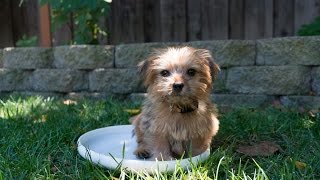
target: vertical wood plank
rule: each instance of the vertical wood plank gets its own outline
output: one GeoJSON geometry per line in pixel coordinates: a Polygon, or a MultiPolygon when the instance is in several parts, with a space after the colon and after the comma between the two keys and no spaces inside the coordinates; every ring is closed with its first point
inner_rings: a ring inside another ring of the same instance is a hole
{"type": "Polygon", "coordinates": [[[25,10],[26,24],[28,28],[28,33],[30,36],[34,36],[39,34],[39,5],[38,1],[32,1],[28,0],[30,1],[25,1],[25,10]]]}
{"type": "Polygon", "coordinates": [[[201,1],[189,0],[187,0],[187,10],[186,8],[187,16],[187,41],[192,41],[201,40],[201,1]]]}
{"type": "Polygon", "coordinates": [[[205,39],[228,39],[228,28],[229,24],[228,19],[228,0],[202,0],[202,5],[201,3],[202,9],[202,38],[205,39]]]}
{"type": "Polygon", "coordinates": [[[210,30],[210,15],[209,0],[200,0],[201,4],[200,3],[201,12],[200,10],[201,16],[201,40],[208,40],[212,38],[212,34],[210,30]]]}
{"type": "Polygon", "coordinates": [[[229,38],[232,39],[244,39],[244,0],[229,0],[229,38]]]}
{"type": "Polygon", "coordinates": [[[39,23],[40,25],[40,46],[43,47],[50,47],[52,46],[51,31],[50,14],[50,8],[48,4],[46,4],[40,7],[39,23]]]}
{"type": "Polygon", "coordinates": [[[11,12],[11,6],[10,1],[12,0],[3,0],[0,4],[0,21],[2,24],[0,27],[0,48],[8,47],[10,46],[14,46],[13,35],[12,23],[11,12]]]}
{"type": "Polygon", "coordinates": [[[98,34],[98,42],[100,45],[104,45],[108,44],[109,40],[108,27],[109,29],[108,22],[108,18],[106,17],[102,17],[98,19],[100,20],[99,21],[98,24],[100,28],[101,26],[101,29],[107,32],[107,35],[105,36],[101,34],[98,34]]]}
{"type": "Polygon", "coordinates": [[[174,1],[168,0],[160,0],[160,11],[161,35],[161,40],[164,41],[169,41],[174,38],[173,32],[174,34],[174,24],[173,26],[174,22],[175,24],[173,16],[174,8],[174,1]]]}
{"type": "Polygon", "coordinates": [[[264,25],[265,24],[264,28],[265,30],[263,39],[264,38],[272,38],[273,36],[273,30],[274,16],[273,18],[274,12],[274,0],[265,0],[265,10],[264,17],[265,15],[264,21],[265,21],[264,25]]]}
{"type": "Polygon", "coordinates": [[[116,29],[117,29],[116,26],[118,26],[118,22],[116,18],[117,18],[116,13],[117,13],[117,9],[116,9],[118,5],[117,6],[117,1],[119,4],[119,1],[118,0],[116,1],[112,1],[110,5],[109,22],[108,20],[109,32],[109,43],[115,45],[117,41],[117,37],[118,37],[116,29]]]}
{"type": "Polygon", "coordinates": [[[161,41],[165,41],[186,42],[186,0],[160,0],[160,14],[161,20],[160,18],[161,24],[161,41]]]}
{"type": "Polygon", "coordinates": [[[228,0],[212,0],[210,4],[211,12],[211,30],[213,33],[212,39],[228,39],[228,30],[229,24],[228,19],[228,0]]]}
{"type": "Polygon", "coordinates": [[[112,44],[140,42],[144,42],[144,38],[143,15],[143,0],[115,0],[117,1],[112,1],[111,6],[111,16],[112,18],[110,23],[111,31],[111,40],[112,44]]]}
{"type": "Polygon", "coordinates": [[[294,3],[294,18],[295,16],[294,23],[294,31],[296,36],[299,29],[300,29],[302,25],[311,23],[314,19],[315,17],[320,16],[320,0],[305,0],[303,1],[299,0],[295,0],[294,3]]]}
{"type": "MultiPolygon", "coordinates": [[[[132,28],[133,26],[134,32],[134,41],[137,42],[144,42],[144,31],[143,14],[143,0],[135,0],[134,11],[133,15],[132,15],[134,18],[132,22],[131,23],[132,28]]],[[[130,32],[130,29],[129,30],[130,32]]]]}
{"type": "Polygon", "coordinates": [[[66,24],[62,26],[54,32],[52,34],[52,40],[53,46],[66,45],[70,44],[72,40],[73,37],[72,36],[73,24],[71,18],[72,18],[70,15],[70,19],[67,24],[66,24]]]}
{"type": "Polygon", "coordinates": [[[257,23],[263,19],[258,15],[261,14],[261,11],[264,11],[264,8],[260,6],[263,4],[258,2],[262,0],[245,0],[245,39],[254,39],[258,38],[263,37],[264,34],[265,33],[260,30],[264,28],[265,27],[259,27],[257,23]]]}
{"type": "Polygon", "coordinates": [[[143,12],[144,20],[144,33],[145,42],[157,42],[161,41],[161,34],[160,15],[160,0],[144,0],[144,8],[143,12]]]}
{"type": "Polygon", "coordinates": [[[24,1],[19,7],[20,1],[21,0],[12,0],[12,12],[13,10],[12,17],[12,23],[13,31],[14,43],[20,39],[21,39],[24,34],[28,37],[34,36],[38,36],[39,34],[39,25],[38,21],[39,15],[39,5],[38,1],[24,1]]]}
{"type": "Polygon", "coordinates": [[[273,27],[272,29],[273,19],[273,1],[271,0],[245,0],[245,39],[256,39],[263,38],[272,37],[273,33],[273,27]]]}
{"type": "Polygon", "coordinates": [[[290,36],[294,35],[294,0],[275,0],[274,3],[274,37],[279,37],[290,36]]]}

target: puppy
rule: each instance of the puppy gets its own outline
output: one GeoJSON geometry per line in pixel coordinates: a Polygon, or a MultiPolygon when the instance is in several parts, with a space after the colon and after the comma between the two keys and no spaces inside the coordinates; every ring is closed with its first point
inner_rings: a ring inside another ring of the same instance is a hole
{"type": "Polygon", "coordinates": [[[197,49],[190,47],[172,47],[155,51],[149,58],[138,65],[145,85],[147,86],[147,97],[144,103],[141,114],[134,118],[133,123],[135,126],[134,132],[137,139],[138,146],[134,153],[139,158],[155,158],[159,160],[168,160],[176,158],[182,158],[183,155],[190,155],[195,156],[200,154],[209,148],[213,136],[215,136],[219,127],[219,122],[217,118],[217,111],[210,98],[213,80],[216,76],[220,69],[213,61],[213,59],[209,51],[204,49],[197,49]]]}

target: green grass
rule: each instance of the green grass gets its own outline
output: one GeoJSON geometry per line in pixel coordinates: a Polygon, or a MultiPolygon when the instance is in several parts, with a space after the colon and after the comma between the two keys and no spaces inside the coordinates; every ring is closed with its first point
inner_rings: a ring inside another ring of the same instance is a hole
{"type": "Polygon", "coordinates": [[[122,169],[111,171],[92,164],[78,155],[76,141],[80,135],[90,130],[111,125],[128,124],[129,114],[124,110],[139,107],[138,105],[121,102],[115,100],[93,101],[87,100],[79,101],[74,105],[65,105],[62,99],[47,99],[39,97],[20,98],[14,97],[0,100],[0,180],[5,179],[116,179],[251,179],[320,179],[320,112],[313,117],[308,114],[286,109],[274,109],[270,108],[265,110],[249,109],[240,109],[220,115],[220,130],[213,143],[212,152],[208,160],[186,171],[179,167],[172,173],[166,173],[150,175],[143,173],[135,174],[122,169]],[[236,150],[239,144],[252,144],[263,141],[271,141],[281,146],[282,151],[268,157],[250,157],[237,153],[236,150]],[[296,166],[296,162],[301,162],[307,165],[302,167],[296,166]]]}

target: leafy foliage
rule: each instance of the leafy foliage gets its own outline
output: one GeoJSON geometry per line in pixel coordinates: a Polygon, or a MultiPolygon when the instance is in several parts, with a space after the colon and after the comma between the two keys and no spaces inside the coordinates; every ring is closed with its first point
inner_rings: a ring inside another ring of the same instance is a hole
{"type": "Polygon", "coordinates": [[[298,34],[298,35],[303,36],[309,36],[316,35],[320,35],[320,16],[318,16],[312,23],[305,25],[304,25],[299,29],[298,34]]]}
{"type": "Polygon", "coordinates": [[[48,3],[50,4],[52,11],[52,15],[51,19],[53,28],[53,31],[55,31],[63,25],[68,24],[72,18],[75,26],[74,31],[73,44],[98,44],[98,35],[107,36],[106,30],[99,25],[99,21],[104,17],[108,16],[110,4],[109,1],[103,0],[83,0],[79,1],[73,0],[40,0],[41,5],[48,3]]]}
{"type": "Polygon", "coordinates": [[[28,37],[26,35],[22,35],[24,36],[16,42],[16,46],[19,47],[28,47],[37,46],[37,44],[38,38],[36,36],[28,37]]]}

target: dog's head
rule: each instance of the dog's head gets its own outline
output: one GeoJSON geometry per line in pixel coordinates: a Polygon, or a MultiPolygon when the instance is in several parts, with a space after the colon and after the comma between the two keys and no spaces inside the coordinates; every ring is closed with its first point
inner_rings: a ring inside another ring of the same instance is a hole
{"type": "Polygon", "coordinates": [[[202,49],[197,49],[190,47],[171,47],[164,49],[156,50],[147,60],[143,61],[139,64],[139,69],[145,84],[148,88],[148,94],[155,98],[164,100],[173,104],[184,104],[190,102],[190,100],[195,101],[209,95],[212,88],[212,83],[219,71],[219,66],[214,63],[212,56],[208,50],[202,49]]]}

